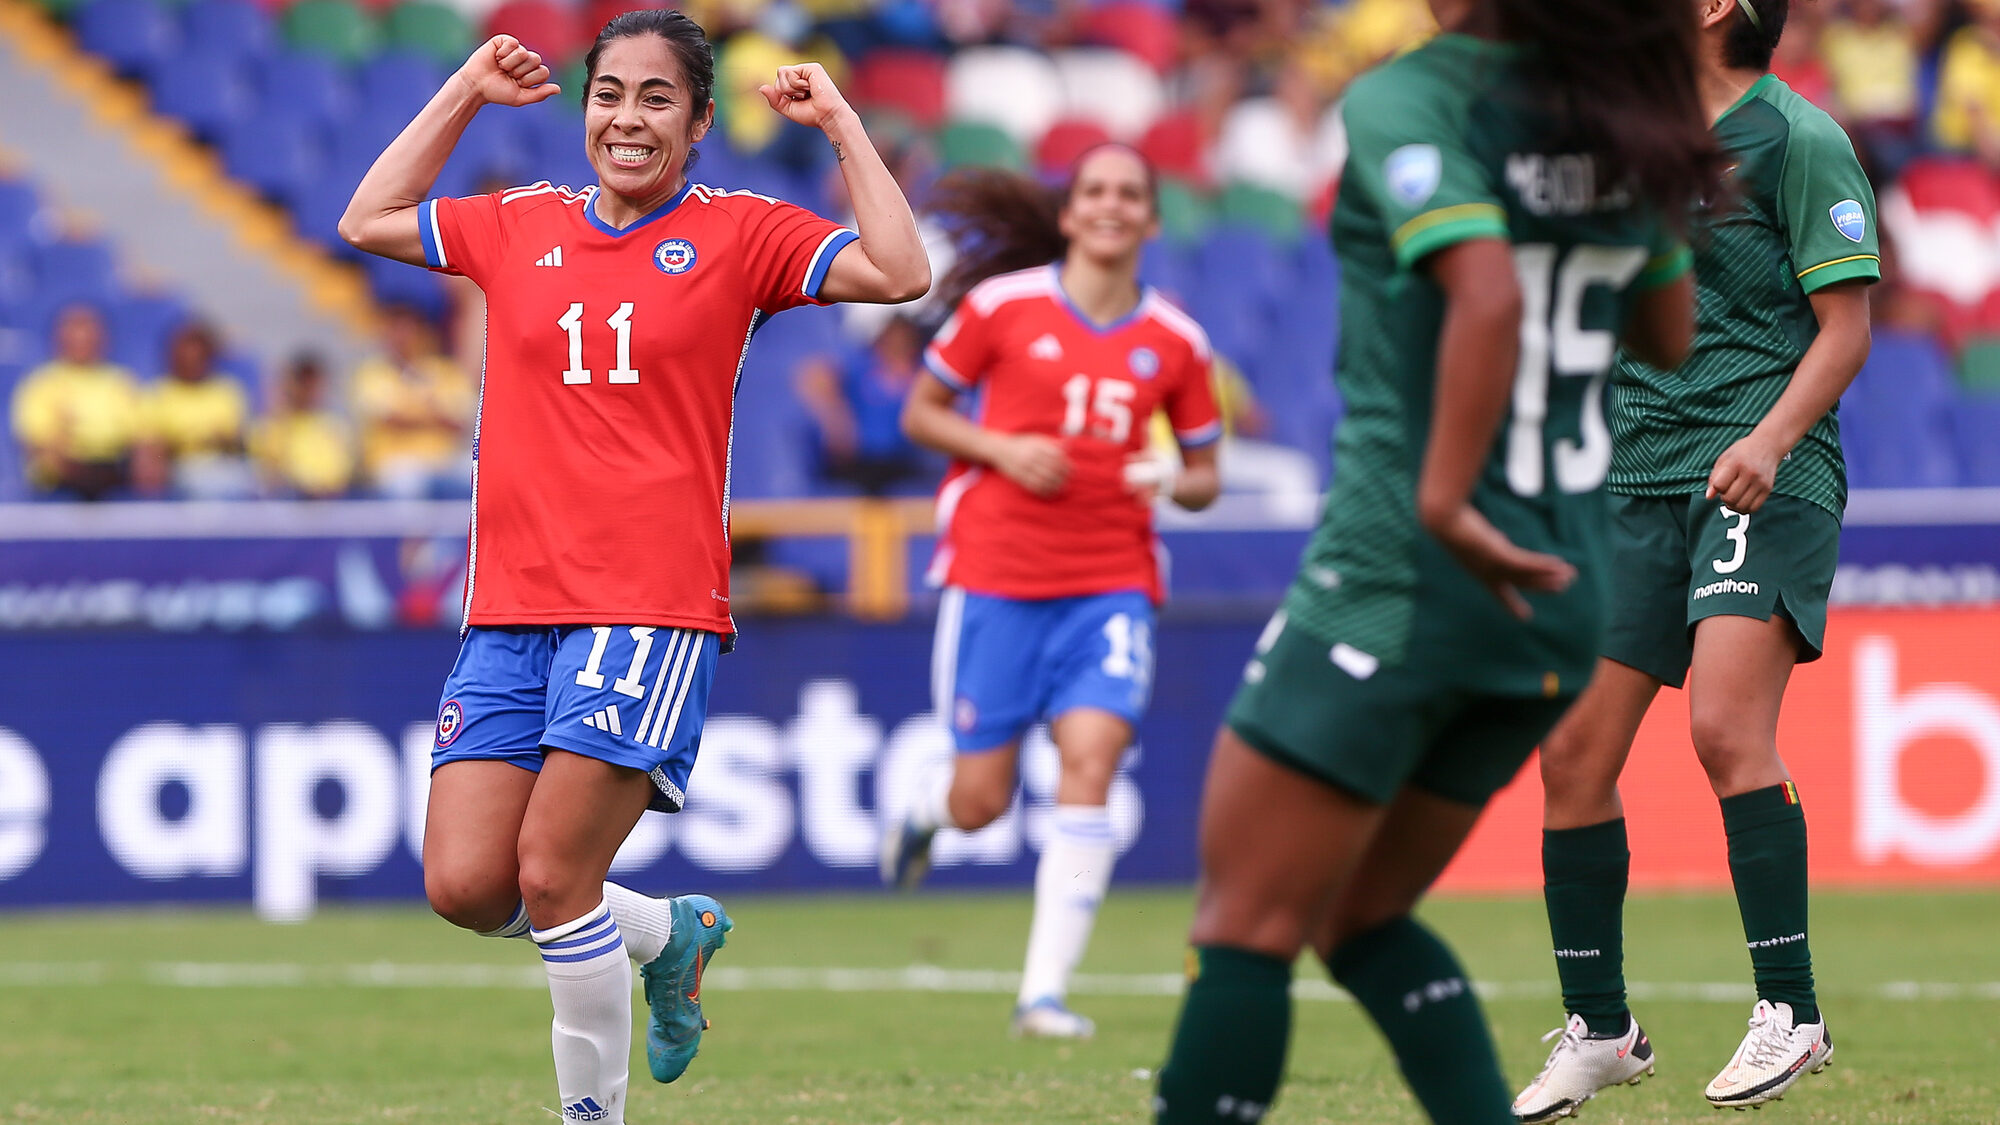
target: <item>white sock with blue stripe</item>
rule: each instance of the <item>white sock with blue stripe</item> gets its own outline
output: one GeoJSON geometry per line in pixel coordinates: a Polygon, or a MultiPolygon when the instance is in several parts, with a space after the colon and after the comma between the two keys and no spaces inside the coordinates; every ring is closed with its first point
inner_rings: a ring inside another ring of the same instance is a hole
{"type": "MultiPolygon", "coordinates": [[[[671,935],[672,915],[667,900],[641,894],[608,881],[604,885],[605,903],[623,936],[627,953],[635,963],[643,965],[657,959],[671,935]]],[[[496,938],[529,938],[532,930],[524,905],[518,904],[507,922],[493,930],[477,931],[478,936],[496,938]]]]}
{"type": "Polygon", "coordinates": [[[553,1007],[552,1045],[560,1098],[560,1115],[564,1120],[621,1125],[628,1082],[632,1024],[632,968],[625,951],[623,938],[606,905],[601,903],[581,918],[531,934],[544,960],[553,1007]]]}
{"type": "Polygon", "coordinates": [[[1107,807],[1057,805],[1037,869],[1034,912],[1018,1003],[1024,1006],[1043,999],[1064,1000],[1071,973],[1082,958],[1092,932],[1098,908],[1106,892],[1116,857],[1116,841],[1107,807]]]}

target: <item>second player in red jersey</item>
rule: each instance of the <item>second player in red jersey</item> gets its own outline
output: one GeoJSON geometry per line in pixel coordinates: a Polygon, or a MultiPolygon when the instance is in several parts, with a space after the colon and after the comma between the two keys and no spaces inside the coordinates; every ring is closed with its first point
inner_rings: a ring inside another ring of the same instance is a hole
{"type": "Polygon", "coordinates": [[[927,351],[927,365],[934,376],[960,394],[978,392],[978,424],[1008,434],[1042,434],[1059,441],[1071,467],[1062,487],[1043,497],[991,468],[957,461],[939,492],[940,542],[930,577],[939,584],[1014,598],[1041,599],[1137,588],[1159,602],[1164,596],[1149,506],[1134,503],[1125,466],[1147,448],[1149,419],[1164,408],[1183,447],[1204,447],[1221,437],[1221,425],[1210,386],[1211,356],[1205,334],[1188,316],[1151,289],[1143,290],[1136,307],[1116,321],[1101,325],[1080,312],[1063,289],[1058,266],[1046,265],[993,277],[970,290],[927,351]]]}
{"type": "Polygon", "coordinates": [[[488,294],[488,358],[481,398],[466,609],[469,625],[605,621],[729,632],[728,473],[736,384],[751,333],[766,316],[818,300],[833,261],[858,235],[798,206],[753,193],[721,191],[688,181],[665,204],[628,228],[613,228],[592,210],[596,187],[577,192],[542,184],[471,198],[422,203],[418,221],[428,266],[474,279],[488,294]]]}

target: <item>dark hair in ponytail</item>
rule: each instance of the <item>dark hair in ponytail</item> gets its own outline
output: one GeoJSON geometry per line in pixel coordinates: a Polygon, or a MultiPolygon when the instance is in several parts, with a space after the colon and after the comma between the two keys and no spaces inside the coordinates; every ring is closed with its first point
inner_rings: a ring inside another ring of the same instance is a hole
{"type": "Polygon", "coordinates": [[[1758,16],[1754,22],[1737,4],[1723,44],[1723,65],[1735,69],[1769,70],[1776,49],[1782,37],[1789,15],[1790,0],[1749,0],[1758,16]]]}
{"type": "MultiPolygon", "coordinates": [[[[678,10],[669,8],[650,8],[624,12],[608,21],[596,36],[584,59],[586,77],[581,99],[587,105],[602,53],[611,42],[648,35],[656,36],[665,41],[679,63],[687,82],[691,119],[698,122],[713,97],[715,70],[713,51],[701,26],[678,10]]],[[[692,168],[699,154],[690,148],[686,167],[692,168]]]]}
{"type": "Polygon", "coordinates": [[[1683,0],[1489,0],[1501,37],[1535,49],[1534,74],[1545,90],[1559,125],[1558,143],[1594,155],[1605,186],[1626,185],[1676,227],[1685,225],[1692,203],[1716,187],[1723,159],[1706,119],[1695,75],[1696,24],[1692,5],[1683,0]]]}
{"type": "Polygon", "coordinates": [[[981,167],[960,169],[943,176],[932,189],[929,211],[940,218],[959,255],[936,291],[945,308],[954,307],[972,287],[991,277],[1048,263],[1065,257],[1070,242],[1060,229],[1060,213],[1076,190],[1080,169],[1100,150],[1112,148],[1131,153],[1145,169],[1148,194],[1155,215],[1159,208],[1158,175],[1152,163],[1126,145],[1109,143],[1092,146],[1079,156],[1062,186],[1053,189],[1029,176],[1001,169],[981,167]]]}

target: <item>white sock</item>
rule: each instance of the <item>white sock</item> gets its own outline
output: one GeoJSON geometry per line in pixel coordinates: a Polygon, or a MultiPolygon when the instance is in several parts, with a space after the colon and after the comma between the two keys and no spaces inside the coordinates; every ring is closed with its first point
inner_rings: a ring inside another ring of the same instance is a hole
{"type": "Polygon", "coordinates": [[[921,783],[918,793],[909,810],[908,819],[910,825],[921,831],[934,832],[942,828],[958,828],[950,813],[949,799],[954,773],[953,769],[945,768],[928,777],[921,783]]]}
{"type": "Polygon", "coordinates": [[[1024,1006],[1045,998],[1065,999],[1070,975],[1085,952],[1116,858],[1116,843],[1107,807],[1059,805],[1055,808],[1050,836],[1042,852],[1036,874],[1034,912],[1018,1003],[1024,1006]]]}
{"type": "Polygon", "coordinates": [[[632,970],[618,926],[602,902],[581,918],[532,934],[544,960],[554,1012],[551,1038],[560,1098],[560,1115],[566,1120],[621,1125],[628,1082],[632,1024],[632,970]]]}
{"type": "MultiPolygon", "coordinates": [[[[626,952],[635,963],[643,965],[657,959],[671,935],[672,923],[671,911],[666,900],[640,894],[608,881],[604,885],[605,903],[624,938],[626,952]]],[[[530,938],[531,930],[524,905],[519,904],[508,921],[496,930],[478,931],[478,936],[496,938],[530,938]]]]}
{"type": "Polygon", "coordinates": [[[667,900],[641,894],[614,883],[606,882],[604,886],[605,903],[623,936],[626,950],[633,963],[644,965],[659,957],[672,932],[672,913],[667,900]]]}

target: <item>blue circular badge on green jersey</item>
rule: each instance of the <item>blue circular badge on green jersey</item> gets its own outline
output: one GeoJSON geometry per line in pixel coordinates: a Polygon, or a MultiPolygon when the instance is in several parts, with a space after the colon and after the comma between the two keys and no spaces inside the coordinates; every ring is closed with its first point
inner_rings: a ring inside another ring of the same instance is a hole
{"type": "Polygon", "coordinates": [[[1866,233],[1867,221],[1865,211],[1857,200],[1849,199],[1841,201],[1830,208],[1830,217],[1837,231],[1852,242],[1861,243],[1866,233]]]}

